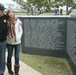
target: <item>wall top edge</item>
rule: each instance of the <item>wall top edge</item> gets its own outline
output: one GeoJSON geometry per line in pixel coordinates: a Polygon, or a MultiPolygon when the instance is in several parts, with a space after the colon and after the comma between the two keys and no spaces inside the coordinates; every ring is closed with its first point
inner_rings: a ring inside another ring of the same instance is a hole
{"type": "Polygon", "coordinates": [[[30,18],[28,17],[35,18],[39,18],[37,17],[42,18],[51,18],[52,17],[59,18],[57,17],[61,18],[59,17],[66,18],[71,16],[67,15],[59,16],[55,15],[57,16],[16,16],[19,17],[26,18],[24,17],[30,18]]]}

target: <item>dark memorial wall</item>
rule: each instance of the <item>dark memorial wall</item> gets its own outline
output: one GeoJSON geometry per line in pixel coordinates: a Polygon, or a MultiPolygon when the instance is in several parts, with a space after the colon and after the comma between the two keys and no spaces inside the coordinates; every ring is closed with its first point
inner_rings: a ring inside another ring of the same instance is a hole
{"type": "Polygon", "coordinates": [[[23,22],[23,29],[24,33],[23,31],[22,44],[22,52],[26,53],[35,54],[46,55],[55,56],[64,57],[68,57],[69,63],[70,64],[73,71],[74,75],[76,75],[76,18],[68,17],[22,17],[21,19],[23,22]]]}
{"type": "Polygon", "coordinates": [[[67,20],[67,53],[68,53],[70,57],[73,61],[75,64],[76,66],[76,18],[71,18],[67,20]]]}
{"type": "Polygon", "coordinates": [[[29,17],[31,18],[27,17],[23,19],[23,28],[24,32],[23,37],[23,52],[36,54],[40,54],[49,55],[47,54],[51,55],[52,54],[53,56],[53,52],[56,56],[58,53],[61,55],[62,55],[60,52],[61,51],[63,53],[63,56],[66,50],[66,39],[67,31],[66,18],[62,17],[64,18],[58,17],[29,17]]]}
{"type": "Polygon", "coordinates": [[[74,72],[73,71],[74,75],[76,75],[76,18],[68,18],[67,21],[67,51],[66,49],[67,53],[68,53],[70,66],[71,66],[74,72]],[[70,60],[71,60],[71,61],[70,62],[70,60]]]}

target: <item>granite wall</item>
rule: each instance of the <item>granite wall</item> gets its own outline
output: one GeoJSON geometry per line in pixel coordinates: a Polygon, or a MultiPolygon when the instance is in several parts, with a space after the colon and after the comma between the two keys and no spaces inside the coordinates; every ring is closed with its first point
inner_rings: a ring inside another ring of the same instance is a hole
{"type": "Polygon", "coordinates": [[[64,55],[62,56],[66,56],[66,44],[67,28],[67,20],[66,22],[67,17],[23,17],[25,18],[21,18],[23,22],[23,31],[24,29],[23,38],[23,42],[22,42],[23,44],[22,51],[28,53],[34,54],[49,55],[53,55],[53,54],[57,56],[59,53],[59,56],[64,55]]]}
{"type": "Polygon", "coordinates": [[[76,18],[68,17],[20,17],[21,21],[22,19],[23,25],[23,30],[22,45],[22,52],[26,53],[42,55],[47,55],[59,57],[66,57],[69,63],[72,68],[74,75],[76,74],[75,70],[76,72],[76,18]]]}

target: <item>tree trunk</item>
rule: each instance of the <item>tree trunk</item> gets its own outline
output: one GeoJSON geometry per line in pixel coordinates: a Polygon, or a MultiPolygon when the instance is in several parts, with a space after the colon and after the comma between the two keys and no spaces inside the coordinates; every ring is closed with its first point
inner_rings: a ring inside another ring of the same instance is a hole
{"type": "Polygon", "coordinates": [[[68,4],[66,7],[66,15],[68,15],[68,4]]]}

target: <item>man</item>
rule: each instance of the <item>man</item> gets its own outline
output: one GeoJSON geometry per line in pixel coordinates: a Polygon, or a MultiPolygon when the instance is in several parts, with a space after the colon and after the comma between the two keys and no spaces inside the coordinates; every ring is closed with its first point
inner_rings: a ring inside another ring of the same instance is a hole
{"type": "Polygon", "coordinates": [[[5,54],[6,48],[6,44],[7,30],[7,18],[5,14],[4,13],[4,9],[5,9],[3,4],[0,3],[0,75],[4,75],[5,67],[5,54]]]}

